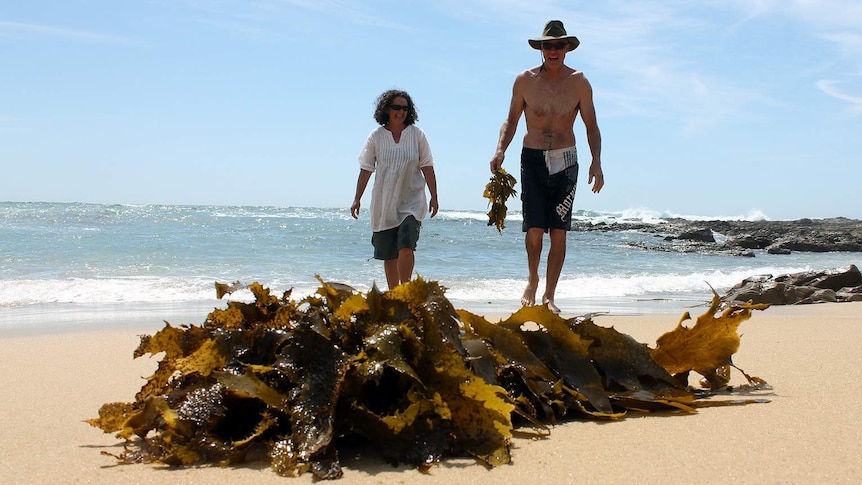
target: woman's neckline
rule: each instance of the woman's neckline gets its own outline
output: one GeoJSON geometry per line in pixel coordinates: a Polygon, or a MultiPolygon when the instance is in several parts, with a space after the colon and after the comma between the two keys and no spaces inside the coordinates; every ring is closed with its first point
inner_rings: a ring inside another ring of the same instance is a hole
{"type": "Polygon", "coordinates": [[[395,144],[400,144],[401,136],[406,129],[407,129],[409,125],[402,125],[401,129],[396,133],[388,124],[383,127],[390,133],[395,144]]]}

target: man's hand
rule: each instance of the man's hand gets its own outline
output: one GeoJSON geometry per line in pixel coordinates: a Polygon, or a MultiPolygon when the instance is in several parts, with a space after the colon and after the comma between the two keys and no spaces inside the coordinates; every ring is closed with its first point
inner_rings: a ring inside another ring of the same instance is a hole
{"type": "Polygon", "coordinates": [[[593,184],[592,191],[594,193],[599,193],[604,185],[604,179],[602,169],[600,164],[595,162],[590,165],[589,171],[588,184],[593,184]]]}
{"type": "Polygon", "coordinates": [[[502,166],[505,157],[505,153],[498,153],[490,160],[490,170],[492,174],[496,173],[502,166]]]}

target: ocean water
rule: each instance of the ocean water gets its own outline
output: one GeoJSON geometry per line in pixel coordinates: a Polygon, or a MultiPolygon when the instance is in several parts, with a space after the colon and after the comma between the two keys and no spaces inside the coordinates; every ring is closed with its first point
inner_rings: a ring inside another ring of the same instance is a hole
{"type": "MultiPolygon", "coordinates": [[[[278,294],[291,288],[296,299],[313,293],[319,286],[318,278],[345,283],[364,293],[375,284],[386,289],[381,261],[373,260],[368,215],[353,220],[345,208],[248,207],[0,202],[0,331],[36,327],[89,328],[106,315],[126,319],[132,324],[145,323],[157,313],[173,323],[200,323],[214,307],[224,308],[226,302],[215,299],[214,282],[259,282],[278,294]]],[[[567,258],[557,292],[557,302],[565,316],[604,311],[613,314],[681,313],[704,305],[712,297],[711,287],[721,294],[747,276],[844,267],[862,263],[861,253],[800,253],[776,256],[757,251],[755,258],[646,251],[628,247],[627,242],[655,239],[655,235],[623,230],[619,232],[570,232],[567,258]]],[[[415,271],[425,279],[440,281],[454,305],[481,314],[505,315],[517,310],[526,279],[526,265],[519,213],[511,214],[502,233],[489,226],[483,211],[444,211],[424,223],[417,253],[415,271]]],[[[577,220],[598,222],[626,221],[659,224],[666,215],[646,210],[617,213],[575,213],[577,220]]],[[[251,301],[248,290],[232,294],[231,299],[251,301]]]]}

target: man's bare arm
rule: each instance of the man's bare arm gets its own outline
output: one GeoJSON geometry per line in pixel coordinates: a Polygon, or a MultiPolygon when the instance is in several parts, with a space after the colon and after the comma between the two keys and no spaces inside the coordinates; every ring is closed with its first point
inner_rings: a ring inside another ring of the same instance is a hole
{"type": "Polygon", "coordinates": [[[591,86],[585,78],[585,89],[580,101],[580,114],[586,129],[587,140],[590,150],[592,159],[589,171],[588,184],[594,183],[592,189],[594,193],[600,192],[604,184],[603,172],[601,165],[601,134],[597,123],[597,119],[593,102],[593,95],[591,86]]]}
{"type": "Polygon", "coordinates": [[[512,141],[516,132],[519,121],[525,107],[522,84],[522,74],[517,77],[513,86],[513,93],[507,118],[503,123],[500,130],[499,140],[495,154],[490,163],[490,170],[493,174],[501,167],[505,157],[505,152],[512,141]]]}

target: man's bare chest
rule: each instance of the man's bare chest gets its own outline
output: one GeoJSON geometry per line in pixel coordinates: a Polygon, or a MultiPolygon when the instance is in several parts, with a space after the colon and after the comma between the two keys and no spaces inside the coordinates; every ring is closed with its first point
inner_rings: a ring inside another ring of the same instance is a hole
{"type": "Polygon", "coordinates": [[[569,83],[540,83],[538,82],[531,85],[526,91],[524,97],[527,109],[537,116],[552,116],[571,117],[577,114],[579,99],[576,87],[569,83]]]}

